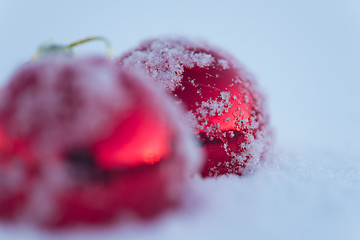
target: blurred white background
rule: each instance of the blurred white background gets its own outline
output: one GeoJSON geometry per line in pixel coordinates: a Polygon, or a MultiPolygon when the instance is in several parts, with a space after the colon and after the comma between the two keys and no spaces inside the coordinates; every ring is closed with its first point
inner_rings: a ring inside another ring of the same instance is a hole
{"type": "MultiPolygon", "coordinates": [[[[167,239],[187,235],[196,239],[211,238],[254,239],[289,238],[328,239],[345,236],[349,239],[360,239],[360,209],[359,205],[360,195],[360,109],[360,2],[356,0],[248,0],[215,0],[199,1],[193,0],[171,1],[162,0],[96,1],[35,1],[0,0],[0,82],[4,83],[20,64],[30,59],[39,44],[46,42],[69,43],[88,36],[99,35],[109,38],[113,44],[115,56],[138,45],[145,38],[167,35],[176,35],[201,38],[228,51],[238,59],[254,74],[267,96],[271,121],[275,131],[278,153],[272,160],[273,164],[246,178],[232,178],[193,183],[207,196],[215,198],[204,211],[192,218],[173,216],[156,226],[154,230],[145,229],[143,234],[125,230],[118,232],[128,238],[147,237],[167,239]],[[217,217],[222,219],[218,223],[208,220],[217,217]],[[220,234],[214,234],[217,225],[220,234]],[[199,232],[197,238],[194,234],[198,227],[199,232]]],[[[94,43],[78,48],[79,52],[104,52],[101,44],[94,43]]],[[[3,230],[3,237],[15,233],[3,230]]]]}

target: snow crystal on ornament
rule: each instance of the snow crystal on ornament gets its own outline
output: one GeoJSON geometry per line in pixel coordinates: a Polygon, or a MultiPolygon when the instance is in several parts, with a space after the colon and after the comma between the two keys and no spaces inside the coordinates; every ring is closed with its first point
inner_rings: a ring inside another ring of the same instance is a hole
{"type": "Polygon", "coordinates": [[[174,104],[169,96],[156,88],[146,76],[125,70],[121,71],[111,62],[102,58],[66,58],[53,56],[29,63],[19,68],[3,89],[0,100],[0,219],[10,221],[20,221],[50,228],[67,227],[81,224],[88,225],[98,225],[117,220],[139,219],[148,220],[166,211],[180,206],[190,177],[199,172],[203,159],[190,131],[182,122],[180,107],[173,108],[174,104]]]}
{"type": "Polygon", "coordinates": [[[215,176],[232,173],[240,175],[254,168],[263,157],[270,139],[269,135],[268,119],[264,105],[264,99],[253,78],[239,63],[227,54],[202,42],[194,42],[184,39],[165,38],[145,41],[137,48],[129,52],[118,59],[118,63],[121,67],[134,69],[145,72],[162,88],[174,96],[189,112],[186,117],[187,121],[191,120],[196,121],[188,125],[193,126],[195,133],[202,143],[208,155],[207,163],[202,172],[203,176],[215,176]]]}

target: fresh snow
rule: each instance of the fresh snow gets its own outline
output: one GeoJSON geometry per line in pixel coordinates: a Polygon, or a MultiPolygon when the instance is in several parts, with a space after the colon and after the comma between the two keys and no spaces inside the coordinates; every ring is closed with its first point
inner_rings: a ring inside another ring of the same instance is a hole
{"type": "Polygon", "coordinates": [[[0,239],[5,239],[10,236],[14,239],[23,239],[24,235],[28,239],[123,239],[214,239],[356,239],[360,237],[358,217],[360,213],[358,205],[360,198],[360,164],[350,156],[332,156],[330,152],[313,150],[297,152],[278,152],[274,158],[254,174],[241,178],[235,176],[216,179],[193,179],[193,196],[188,198],[187,205],[180,211],[172,213],[147,224],[130,223],[126,225],[119,226],[115,225],[104,229],[80,229],[69,232],[48,233],[40,232],[20,226],[16,228],[4,225],[0,229],[0,239]],[[329,158],[337,158],[345,160],[347,164],[342,164],[328,161],[329,158]]]}

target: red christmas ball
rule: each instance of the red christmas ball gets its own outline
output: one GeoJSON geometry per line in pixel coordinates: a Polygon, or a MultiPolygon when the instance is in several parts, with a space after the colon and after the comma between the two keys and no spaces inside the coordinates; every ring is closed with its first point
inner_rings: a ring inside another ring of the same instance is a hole
{"type": "Polygon", "coordinates": [[[118,59],[118,64],[123,68],[130,68],[146,72],[164,89],[171,94],[188,109],[188,120],[193,126],[195,133],[202,143],[207,153],[207,160],[202,172],[203,177],[231,174],[241,175],[246,171],[251,171],[261,160],[269,141],[268,118],[264,106],[264,99],[251,75],[243,67],[227,54],[204,43],[193,42],[183,39],[155,39],[144,42],[137,48],[125,54],[118,59]]]}
{"type": "Polygon", "coordinates": [[[148,219],[180,204],[188,175],[195,172],[201,161],[200,153],[193,147],[192,136],[178,119],[179,113],[171,108],[170,99],[159,92],[142,76],[133,74],[128,71],[119,71],[118,67],[103,58],[93,57],[78,59],[58,56],[44,58],[21,67],[2,90],[0,101],[0,218],[4,220],[24,220],[50,227],[60,227],[78,224],[99,224],[132,216],[148,219]]]}

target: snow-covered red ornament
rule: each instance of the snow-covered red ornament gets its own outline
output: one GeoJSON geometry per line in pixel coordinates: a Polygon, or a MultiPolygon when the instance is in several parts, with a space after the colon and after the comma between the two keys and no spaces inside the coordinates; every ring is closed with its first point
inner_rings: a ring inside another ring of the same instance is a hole
{"type": "Polygon", "coordinates": [[[201,141],[207,153],[207,161],[202,171],[203,176],[216,176],[230,174],[242,175],[245,171],[251,171],[256,164],[262,159],[269,141],[268,119],[264,107],[264,98],[253,79],[240,64],[227,54],[204,43],[192,42],[185,39],[172,39],[166,38],[146,41],[137,48],[125,54],[117,60],[119,65],[123,68],[140,70],[146,72],[164,89],[175,97],[187,108],[189,121],[193,126],[195,133],[201,141]]]}
{"type": "Polygon", "coordinates": [[[44,57],[20,67],[0,93],[0,219],[25,221],[50,227],[60,227],[81,224],[102,224],[113,220],[134,217],[147,219],[179,204],[186,186],[186,179],[197,170],[201,163],[201,154],[194,146],[192,136],[179,120],[179,113],[171,107],[171,99],[156,90],[144,77],[125,70],[121,71],[111,62],[101,57],[74,58],[66,56],[53,55],[44,57]]]}

